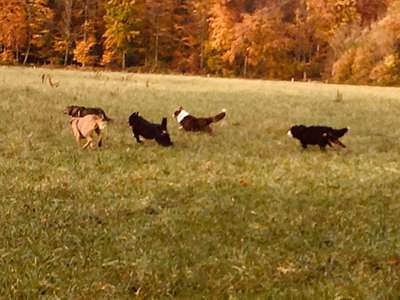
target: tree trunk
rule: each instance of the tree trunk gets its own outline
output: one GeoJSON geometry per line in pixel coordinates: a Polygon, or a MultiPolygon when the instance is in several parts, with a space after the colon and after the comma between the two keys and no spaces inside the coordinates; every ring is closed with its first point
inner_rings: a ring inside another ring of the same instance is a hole
{"type": "Polygon", "coordinates": [[[72,33],[71,35],[72,18],[72,14],[73,0],[65,0],[64,17],[65,28],[64,32],[66,37],[66,47],[64,61],[64,65],[67,65],[68,61],[69,51],[69,49],[71,45],[71,39],[72,33]]]}
{"type": "Polygon", "coordinates": [[[125,49],[122,53],[122,69],[125,69],[126,65],[126,53],[125,49]]]}
{"type": "Polygon", "coordinates": [[[27,50],[24,58],[23,65],[24,65],[26,64],[30,53],[31,45],[31,40],[29,37],[29,41],[27,50]]]}
{"type": "Polygon", "coordinates": [[[247,71],[248,59],[247,54],[244,59],[244,63],[243,76],[246,77],[247,75],[247,71]]]}
{"type": "Polygon", "coordinates": [[[28,47],[24,58],[23,65],[24,65],[27,63],[30,52],[31,47],[32,35],[31,23],[32,21],[32,8],[31,3],[27,1],[26,4],[27,4],[28,24],[28,47]]]}
{"type": "Polygon", "coordinates": [[[154,65],[154,69],[156,69],[158,65],[159,45],[159,19],[157,15],[156,28],[155,45],[155,50],[154,65]]]}
{"type": "Polygon", "coordinates": [[[200,51],[200,72],[203,73],[204,65],[204,46],[206,38],[206,34],[207,18],[208,17],[204,16],[202,22],[201,28],[201,32],[200,51]]]}
{"type": "Polygon", "coordinates": [[[69,45],[67,44],[65,52],[64,61],[64,62],[65,67],[68,63],[69,49],[69,45]]]}
{"type": "Polygon", "coordinates": [[[19,49],[20,48],[16,47],[16,60],[18,64],[19,62],[19,49]]]}
{"type": "Polygon", "coordinates": [[[90,0],[86,0],[85,2],[84,11],[84,26],[83,39],[86,45],[87,39],[87,33],[88,17],[88,13],[89,5],[88,1],[90,0]]]}

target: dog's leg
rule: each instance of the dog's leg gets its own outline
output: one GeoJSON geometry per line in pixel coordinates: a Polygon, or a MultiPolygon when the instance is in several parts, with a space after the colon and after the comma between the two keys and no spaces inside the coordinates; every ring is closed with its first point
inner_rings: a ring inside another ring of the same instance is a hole
{"type": "Polygon", "coordinates": [[[344,148],[346,148],[346,147],[343,143],[336,139],[337,140],[333,140],[334,143],[339,145],[344,148]]]}
{"type": "Polygon", "coordinates": [[[305,149],[307,148],[307,144],[305,143],[301,143],[302,148],[305,149]]]}
{"type": "Polygon", "coordinates": [[[98,147],[101,147],[102,145],[102,140],[103,136],[102,136],[100,128],[96,128],[95,131],[99,138],[98,139],[98,147]]]}
{"type": "Polygon", "coordinates": [[[321,151],[326,151],[326,144],[320,144],[319,146],[321,151]]]}
{"type": "Polygon", "coordinates": [[[79,148],[80,144],[80,136],[79,132],[75,132],[75,129],[74,131],[74,135],[76,143],[78,146],[79,148]]]}
{"type": "Polygon", "coordinates": [[[86,149],[92,142],[92,140],[87,137],[87,141],[82,147],[82,149],[86,149]]]}
{"type": "Polygon", "coordinates": [[[79,148],[80,144],[81,135],[80,133],[76,125],[77,124],[72,124],[72,129],[75,139],[76,143],[78,146],[79,148]]]}
{"type": "Polygon", "coordinates": [[[140,139],[140,138],[139,134],[135,133],[134,132],[134,136],[137,142],[139,143],[143,143],[140,139]]]}
{"type": "Polygon", "coordinates": [[[91,149],[94,149],[95,147],[95,143],[94,145],[93,139],[91,139],[90,146],[91,149]]]}
{"type": "Polygon", "coordinates": [[[81,148],[83,149],[86,149],[89,145],[92,149],[94,148],[93,139],[93,131],[90,131],[86,136],[87,143],[86,141],[85,145],[81,148]]]}

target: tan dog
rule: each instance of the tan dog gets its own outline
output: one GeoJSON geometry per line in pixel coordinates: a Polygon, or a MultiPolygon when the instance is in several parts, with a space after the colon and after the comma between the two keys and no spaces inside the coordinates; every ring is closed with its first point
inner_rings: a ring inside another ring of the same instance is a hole
{"type": "Polygon", "coordinates": [[[80,139],[84,137],[87,141],[82,148],[84,149],[89,146],[93,149],[95,146],[93,142],[93,131],[97,133],[99,137],[98,142],[98,147],[101,147],[102,143],[102,137],[101,130],[105,128],[107,122],[100,117],[96,115],[87,115],[81,118],[77,117],[72,117],[70,121],[71,127],[77,143],[80,147],[80,139]]]}

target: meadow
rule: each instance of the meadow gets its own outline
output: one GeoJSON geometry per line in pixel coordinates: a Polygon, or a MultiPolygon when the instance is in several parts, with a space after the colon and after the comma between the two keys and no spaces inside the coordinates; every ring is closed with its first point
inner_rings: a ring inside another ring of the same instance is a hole
{"type": "Polygon", "coordinates": [[[400,295],[400,89],[308,83],[100,72],[85,72],[31,68],[0,67],[0,299],[133,299],[397,299],[400,295]],[[63,110],[69,104],[102,107],[113,120],[106,129],[103,149],[79,150],[76,145],[63,110]],[[321,124],[352,128],[342,140],[347,148],[328,148],[325,152],[314,146],[304,151],[298,142],[285,135],[291,124],[321,124]],[[126,119],[136,110],[147,119],[159,122],[163,116],[168,116],[168,127],[174,147],[161,147],[151,140],[139,146],[133,138],[126,119]],[[182,132],[170,115],[179,104],[196,116],[207,116],[227,108],[227,118],[213,125],[214,135],[182,132]],[[56,86],[41,82],[41,74],[49,74],[56,86]]]}

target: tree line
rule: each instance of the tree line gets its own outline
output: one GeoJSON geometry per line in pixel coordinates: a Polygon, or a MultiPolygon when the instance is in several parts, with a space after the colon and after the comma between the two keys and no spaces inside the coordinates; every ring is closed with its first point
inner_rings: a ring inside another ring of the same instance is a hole
{"type": "Polygon", "coordinates": [[[0,0],[0,64],[32,64],[77,65],[85,67],[117,67],[145,72],[173,72],[270,79],[327,80],[334,82],[391,85],[400,84],[400,0],[0,0]]]}

